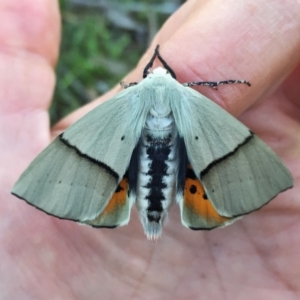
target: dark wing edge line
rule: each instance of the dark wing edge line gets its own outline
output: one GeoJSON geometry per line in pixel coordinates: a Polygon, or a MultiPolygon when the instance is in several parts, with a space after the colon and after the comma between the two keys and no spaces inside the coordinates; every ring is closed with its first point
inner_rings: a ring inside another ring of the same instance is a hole
{"type": "Polygon", "coordinates": [[[274,196],[265,203],[263,204],[259,207],[248,212],[238,215],[234,215],[230,218],[238,218],[249,214],[255,211],[257,211],[261,209],[262,207],[266,205],[270,202],[281,193],[282,193],[289,189],[293,187],[293,185],[290,186],[285,189],[280,191],[274,196]]]}
{"type": "Polygon", "coordinates": [[[65,145],[69,148],[73,149],[78,155],[89,160],[90,161],[98,165],[104,169],[112,176],[116,179],[117,182],[119,182],[119,176],[116,171],[115,171],[110,167],[104,163],[89,156],[83,153],[74,145],[70,144],[68,140],[64,138],[63,133],[59,135],[59,140],[65,145]]]}
{"type": "MultiPolygon", "coordinates": [[[[201,179],[202,177],[201,176],[204,176],[209,173],[209,171],[213,166],[226,159],[237,152],[240,149],[245,145],[253,138],[256,136],[253,132],[249,130],[250,134],[250,135],[231,152],[227,154],[221,158],[216,160],[207,166],[207,168],[200,173],[200,177],[201,179]]],[[[266,202],[259,207],[248,212],[241,214],[231,216],[230,218],[238,218],[251,213],[255,211],[259,210],[264,206],[266,205],[279,195],[280,193],[284,192],[289,189],[293,187],[293,183],[285,189],[280,191],[266,202]]],[[[190,228],[193,230],[203,230],[201,229],[196,229],[190,228]]],[[[205,230],[211,230],[206,228],[205,228],[205,230]]],[[[215,226],[214,228],[210,228],[212,229],[216,228],[215,226]]]]}
{"type": "Polygon", "coordinates": [[[24,198],[12,192],[11,193],[11,194],[22,200],[23,200],[28,204],[38,210],[52,217],[54,217],[58,219],[63,220],[75,222],[82,225],[86,225],[90,227],[97,228],[102,228],[113,229],[120,226],[121,225],[109,226],[100,226],[92,225],[85,223],[81,223],[83,222],[77,219],[73,219],[60,217],[50,213],[34,205],[28,201],[24,198]]]}
{"type": "Polygon", "coordinates": [[[48,212],[37,206],[36,206],[24,198],[13,192],[11,192],[11,194],[22,200],[23,200],[28,204],[33,207],[47,214],[47,215],[55,217],[62,220],[67,220],[76,222],[80,222],[80,220],[67,218],[60,217],[53,214],[51,214],[48,212]]]}
{"type": "Polygon", "coordinates": [[[221,157],[215,160],[208,165],[207,166],[205,169],[200,172],[200,180],[207,174],[209,173],[210,169],[219,163],[231,156],[235,154],[242,146],[246,144],[254,137],[254,133],[253,132],[249,130],[249,134],[242,143],[238,144],[232,151],[221,157]]]}
{"type": "Polygon", "coordinates": [[[93,228],[98,229],[104,228],[109,229],[113,229],[118,227],[121,225],[109,226],[102,226],[92,225],[84,223],[80,223],[80,224],[87,225],[93,228]]]}
{"type": "Polygon", "coordinates": [[[210,228],[206,227],[198,227],[200,228],[196,227],[187,227],[190,229],[194,231],[210,231],[214,229],[221,228],[225,227],[223,226],[215,226],[213,227],[208,227],[210,228]]]}
{"type": "Polygon", "coordinates": [[[201,230],[210,231],[214,229],[221,228],[223,228],[227,226],[240,219],[242,217],[233,217],[231,218],[226,222],[219,226],[205,227],[192,227],[192,226],[188,228],[194,231],[199,231],[201,230]]]}

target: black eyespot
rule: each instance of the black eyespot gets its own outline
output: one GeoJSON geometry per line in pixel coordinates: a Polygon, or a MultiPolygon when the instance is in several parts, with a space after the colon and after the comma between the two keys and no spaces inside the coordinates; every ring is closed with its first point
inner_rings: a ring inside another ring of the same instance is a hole
{"type": "Polygon", "coordinates": [[[197,137],[196,135],[195,140],[198,140],[198,136],[197,137]]]}
{"type": "Polygon", "coordinates": [[[205,192],[203,195],[203,199],[207,200],[208,198],[205,192]]]}
{"type": "Polygon", "coordinates": [[[191,194],[195,194],[197,191],[197,187],[195,185],[191,185],[190,189],[189,190],[191,194]]]}
{"type": "Polygon", "coordinates": [[[122,188],[119,184],[117,188],[116,187],[115,193],[118,193],[124,190],[124,188],[122,188]]]}
{"type": "Polygon", "coordinates": [[[125,136],[123,136],[122,135],[121,140],[124,140],[125,138],[125,136]]]}

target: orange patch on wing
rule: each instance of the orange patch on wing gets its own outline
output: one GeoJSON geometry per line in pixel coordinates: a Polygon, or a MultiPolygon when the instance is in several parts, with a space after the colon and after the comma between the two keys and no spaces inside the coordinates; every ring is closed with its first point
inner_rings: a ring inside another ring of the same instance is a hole
{"type": "Polygon", "coordinates": [[[231,219],[230,218],[224,217],[218,214],[218,213],[213,206],[210,201],[206,196],[203,186],[197,178],[186,178],[184,190],[184,204],[187,208],[191,209],[194,213],[207,220],[210,221],[221,224],[231,219]]]}
{"type": "Polygon", "coordinates": [[[126,204],[127,192],[128,186],[128,182],[127,178],[124,177],[119,184],[115,192],[108,203],[106,207],[100,215],[99,217],[103,216],[103,215],[112,213],[116,208],[123,206],[126,204]]]}

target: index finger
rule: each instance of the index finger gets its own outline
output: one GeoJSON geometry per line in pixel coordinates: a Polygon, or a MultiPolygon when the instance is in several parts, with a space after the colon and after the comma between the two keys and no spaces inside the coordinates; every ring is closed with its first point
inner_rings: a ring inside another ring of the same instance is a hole
{"type": "MultiPolygon", "coordinates": [[[[300,57],[300,36],[294,34],[300,31],[300,4],[294,1],[284,2],[277,0],[270,3],[266,2],[245,0],[239,1],[205,1],[189,1],[184,5],[169,19],[156,36],[150,47],[137,66],[126,78],[126,82],[141,81],[143,69],[153,54],[154,48],[159,43],[161,54],[176,73],[180,82],[199,80],[215,81],[227,79],[247,79],[254,85],[251,89],[241,86],[232,86],[221,89],[217,92],[203,87],[200,92],[212,99],[232,114],[238,116],[255,101],[270,91],[290,73],[299,61],[300,57]]],[[[116,93],[120,89],[115,87],[112,91],[72,114],[57,125],[54,129],[61,130],[67,127],[90,110],[116,93]]]]}

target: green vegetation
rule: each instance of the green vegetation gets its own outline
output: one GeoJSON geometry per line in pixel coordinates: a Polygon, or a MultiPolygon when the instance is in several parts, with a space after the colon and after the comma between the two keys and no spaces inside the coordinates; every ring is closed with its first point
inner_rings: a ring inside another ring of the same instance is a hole
{"type": "Polygon", "coordinates": [[[127,0],[123,1],[99,0],[60,0],[62,15],[62,37],[60,57],[57,67],[57,83],[53,103],[50,109],[51,124],[53,124],[72,111],[99,96],[121,80],[123,76],[131,70],[137,62],[155,33],[174,10],[180,5],[179,1],[167,1],[127,0]]]}

